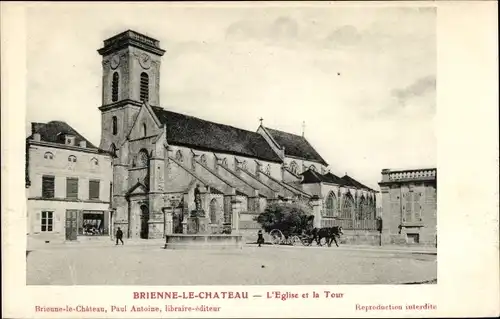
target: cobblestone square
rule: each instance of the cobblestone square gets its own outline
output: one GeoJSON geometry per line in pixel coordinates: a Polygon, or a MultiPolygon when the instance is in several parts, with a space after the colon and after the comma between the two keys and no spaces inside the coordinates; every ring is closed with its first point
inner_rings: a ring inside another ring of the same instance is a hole
{"type": "Polygon", "coordinates": [[[241,250],[166,250],[158,246],[124,246],[85,247],[65,247],[34,250],[27,255],[27,285],[312,285],[353,284],[390,284],[435,282],[437,275],[437,255],[407,251],[384,250],[375,248],[355,249],[344,246],[327,248],[321,247],[246,246],[241,250]]]}

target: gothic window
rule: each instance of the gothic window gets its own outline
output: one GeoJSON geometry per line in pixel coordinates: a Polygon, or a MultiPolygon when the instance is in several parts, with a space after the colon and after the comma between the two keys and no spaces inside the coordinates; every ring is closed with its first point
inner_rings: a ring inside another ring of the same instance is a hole
{"type": "Polygon", "coordinates": [[[112,134],[115,135],[116,135],[118,131],[118,127],[117,118],[118,117],[114,116],[112,118],[112,134]]]}
{"type": "Polygon", "coordinates": [[[225,157],[222,161],[222,165],[225,167],[229,166],[228,165],[227,160],[225,157]]]}
{"type": "Polygon", "coordinates": [[[145,123],[143,123],[142,126],[142,136],[145,137],[147,136],[147,128],[145,123]]]}
{"type": "Polygon", "coordinates": [[[202,165],[207,165],[207,162],[206,157],[203,153],[203,155],[201,155],[200,159],[200,163],[204,164],[202,165]]]}
{"type": "Polygon", "coordinates": [[[366,202],[364,196],[361,196],[358,206],[358,209],[356,217],[357,220],[367,219],[366,202]]]}
{"type": "Polygon", "coordinates": [[[183,162],[183,156],[181,151],[179,149],[176,153],[176,155],[175,159],[180,162],[183,162]]]}
{"type": "Polygon", "coordinates": [[[354,206],[354,201],[350,193],[348,193],[344,196],[342,206],[340,214],[340,218],[347,219],[352,219],[354,206]]]}
{"type": "Polygon", "coordinates": [[[266,169],[265,173],[268,175],[270,175],[271,171],[271,168],[269,163],[266,167],[266,169]]]}
{"type": "Polygon", "coordinates": [[[113,74],[112,83],[112,102],[114,102],[118,101],[119,80],[119,76],[118,72],[114,72],[113,74]]]}
{"type": "Polygon", "coordinates": [[[51,152],[47,152],[44,154],[44,158],[47,159],[52,160],[54,156],[51,152]]]}
{"type": "Polygon", "coordinates": [[[336,201],[336,197],[333,192],[330,192],[326,199],[325,212],[325,217],[334,217],[335,213],[335,209],[337,204],[336,201]]]}
{"type": "Polygon", "coordinates": [[[210,216],[210,223],[212,224],[216,224],[217,222],[217,201],[215,198],[211,200],[209,208],[210,216]]]}
{"type": "Polygon", "coordinates": [[[142,72],[140,76],[140,100],[143,101],[147,102],[149,99],[149,77],[147,73],[143,72],[142,72]]]}
{"type": "Polygon", "coordinates": [[[296,162],[294,161],[293,160],[290,164],[290,171],[295,174],[297,175],[299,173],[298,170],[298,166],[296,162]]]}
{"type": "Polygon", "coordinates": [[[76,156],[72,155],[71,154],[68,158],[68,162],[76,162],[77,160],[76,156]]]}
{"type": "Polygon", "coordinates": [[[149,163],[149,157],[146,150],[141,150],[138,155],[137,160],[137,166],[140,167],[147,167],[149,163]]]}
{"type": "Polygon", "coordinates": [[[315,166],[313,165],[312,164],[309,168],[310,170],[315,171],[317,170],[315,166]]]}

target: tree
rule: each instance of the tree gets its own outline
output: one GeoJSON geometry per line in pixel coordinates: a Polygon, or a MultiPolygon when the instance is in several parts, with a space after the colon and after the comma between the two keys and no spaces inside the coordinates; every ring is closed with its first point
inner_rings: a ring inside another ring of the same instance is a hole
{"type": "Polygon", "coordinates": [[[268,205],[264,211],[253,219],[258,222],[266,232],[270,232],[273,229],[279,229],[286,237],[291,233],[299,233],[308,228],[312,223],[313,216],[311,216],[311,210],[307,205],[279,203],[274,203],[268,205]]]}

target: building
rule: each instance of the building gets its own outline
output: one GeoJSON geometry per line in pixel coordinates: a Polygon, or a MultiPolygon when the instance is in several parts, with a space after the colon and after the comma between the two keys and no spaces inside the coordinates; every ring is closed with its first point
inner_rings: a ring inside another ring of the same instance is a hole
{"type": "Polygon", "coordinates": [[[382,180],[379,184],[381,188],[382,198],[383,224],[382,235],[382,244],[408,244],[437,245],[437,172],[436,168],[429,168],[427,169],[398,170],[382,169],[382,180]]]}
{"type": "Polygon", "coordinates": [[[101,151],[65,122],[54,121],[47,123],[32,123],[32,133],[26,140],[26,176],[27,198],[27,232],[30,237],[47,241],[74,240],[79,236],[89,235],[96,236],[108,236],[109,232],[111,212],[110,201],[111,183],[112,179],[111,156],[101,151]]]}
{"type": "MultiPolygon", "coordinates": [[[[102,71],[101,139],[99,149],[86,147],[84,151],[102,155],[102,162],[112,162],[110,173],[102,172],[103,184],[107,181],[105,176],[112,176],[112,195],[109,228],[121,227],[128,238],[162,238],[165,234],[186,232],[186,215],[195,208],[194,195],[196,189],[200,194],[202,207],[210,221],[209,226],[212,232],[220,232],[225,226],[244,234],[248,231],[253,237],[260,226],[253,220],[270,202],[303,202],[310,206],[317,226],[343,225],[344,229],[375,228],[375,191],[346,175],[340,178],[329,172],[327,163],[304,137],[266,127],[262,123],[254,132],[173,112],[161,107],[159,90],[161,58],[166,51],[160,48],[159,41],[139,33],[129,30],[105,40],[98,52],[102,57],[102,71]]],[[[103,193],[105,206],[108,193],[103,193]]]]}

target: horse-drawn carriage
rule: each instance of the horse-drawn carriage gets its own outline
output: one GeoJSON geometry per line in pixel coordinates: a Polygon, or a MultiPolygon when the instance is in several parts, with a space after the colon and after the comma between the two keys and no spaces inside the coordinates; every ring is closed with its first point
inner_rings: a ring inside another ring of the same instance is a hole
{"type": "Polygon", "coordinates": [[[292,245],[294,246],[299,245],[310,246],[314,238],[313,234],[306,234],[306,232],[298,233],[293,233],[283,232],[278,229],[274,229],[269,232],[271,239],[272,244],[277,245],[292,245]]]}
{"type": "Polygon", "coordinates": [[[273,245],[291,245],[295,246],[300,245],[307,246],[311,246],[314,241],[316,242],[318,246],[326,246],[330,247],[333,241],[338,248],[338,244],[336,238],[343,234],[342,227],[337,226],[321,228],[315,228],[311,226],[301,229],[272,229],[269,233],[273,245]]]}

